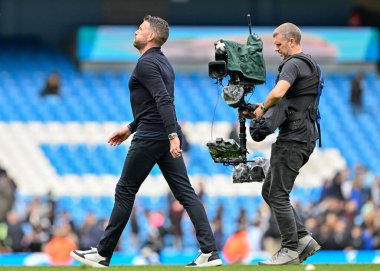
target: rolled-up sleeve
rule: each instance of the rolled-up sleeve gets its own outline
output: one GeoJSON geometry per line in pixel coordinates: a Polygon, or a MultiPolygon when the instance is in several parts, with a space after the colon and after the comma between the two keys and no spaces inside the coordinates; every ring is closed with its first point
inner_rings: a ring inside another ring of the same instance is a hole
{"type": "Polygon", "coordinates": [[[133,133],[135,132],[137,128],[137,124],[136,121],[132,121],[132,122],[128,124],[128,127],[132,134],[133,133]]]}

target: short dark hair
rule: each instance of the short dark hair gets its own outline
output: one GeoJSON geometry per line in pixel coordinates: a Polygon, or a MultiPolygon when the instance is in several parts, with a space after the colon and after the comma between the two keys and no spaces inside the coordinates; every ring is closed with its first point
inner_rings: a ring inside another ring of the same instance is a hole
{"type": "Polygon", "coordinates": [[[144,21],[147,21],[150,25],[151,28],[156,35],[156,39],[155,40],[159,46],[161,46],[167,41],[169,34],[169,26],[167,22],[163,19],[159,17],[148,15],[144,16],[144,21]]]}

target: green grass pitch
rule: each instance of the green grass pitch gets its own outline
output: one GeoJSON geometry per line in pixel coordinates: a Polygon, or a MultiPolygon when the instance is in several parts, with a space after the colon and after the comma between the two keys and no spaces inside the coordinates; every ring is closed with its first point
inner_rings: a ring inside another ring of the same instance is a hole
{"type": "MultiPolygon", "coordinates": [[[[302,265],[294,266],[273,266],[241,265],[226,265],[219,267],[200,268],[202,270],[229,271],[267,271],[305,271],[306,264],[302,265]]],[[[314,271],[380,271],[380,264],[330,264],[316,264],[314,271]]],[[[111,266],[106,270],[113,271],[173,271],[184,270],[188,271],[192,268],[185,268],[184,266],[164,265],[136,266],[127,265],[125,266],[111,266]]],[[[22,267],[0,266],[0,271],[71,271],[81,271],[100,270],[89,267],[81,266],[48,267],[22,267]]]]}

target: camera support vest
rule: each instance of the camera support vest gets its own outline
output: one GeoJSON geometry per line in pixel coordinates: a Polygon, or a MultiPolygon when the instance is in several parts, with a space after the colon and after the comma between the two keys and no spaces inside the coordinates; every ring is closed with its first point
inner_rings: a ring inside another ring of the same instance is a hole
{"type": "Polygon", "coordinates": [[[318,108],[320,96],[321,96],[324,83],[322,72],[319,65],[310,56],[303,54],[296,54],[291,56],[285,60],[281,63],[278,70],[279,72],[276,82],[277,83],[279,79],[279,76],[285,63],[291,59],[296,58],[300,59],[304,61],[310,66],[312,70],[312,74],[304,79],[296,80],[286,93],[284,97],[288,102],[295,110],[293,111],[289,111],[288,117],[286,123],[282,124],[282,129],[288,129],[292,122],[302,122],[305,118],[312,120],[317,127],[318,136],[319,140],[319,146],[322,147],[321,139],[320,118],[320,113],[318,108]],[[299,96],[311,95],[315,96],[314,103],[309,105],[306,111],[302,112],[303,105],[301,105],[302,99],[297,99],[299,96]]]}

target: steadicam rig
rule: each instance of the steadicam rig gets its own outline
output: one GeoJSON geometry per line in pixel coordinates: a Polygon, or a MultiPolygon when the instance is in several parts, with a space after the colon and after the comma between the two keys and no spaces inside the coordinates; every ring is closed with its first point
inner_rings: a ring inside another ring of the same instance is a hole
{"type": "Polygon", "coordinates": [[[216,79],[218,84],[222,86],[222,96],[224,101],[230,106],[238,110],[238,117],[240,126],[239,131],[239,144],[232,139],[225,140],[221,138],[208,142],[207,146],[212,157],[215,163],[221,163],[235,166],[234,177],[234,182],[249,182],[262,180],[263,171],[257,168],[258,165],[253,166],[254,161],[247,161],[246,134],[246,117],[241,113],[244,111],[255,111],[256,105],[249,104],[245,100],[246,95],[253,92],[256,85],[265,83],[266,70],[263,55],[263,43],[258,35],[252,34],[250,14],[248,17],[249,36],[246,44],[240,44],[232,41],[224,40],[218,40],[215,44],[215,61],[209,62],[209,77],[216,79]],[[222,85],[222,79],[229,75],[229,80],[226,86],[222,85]]]}

